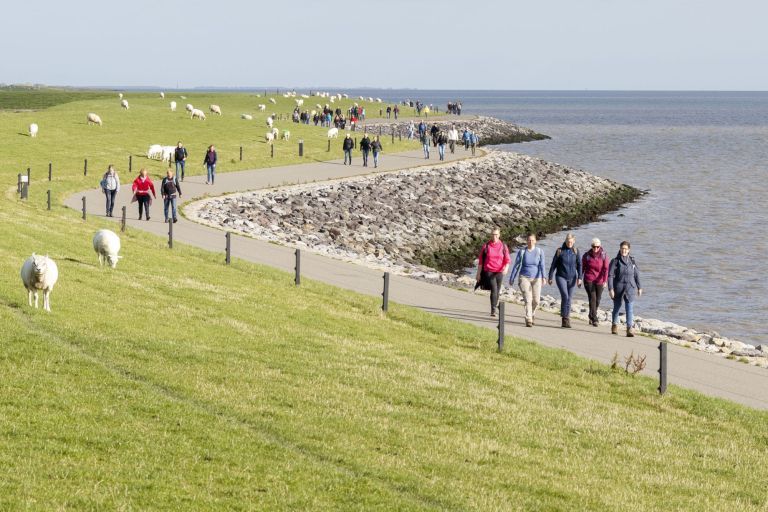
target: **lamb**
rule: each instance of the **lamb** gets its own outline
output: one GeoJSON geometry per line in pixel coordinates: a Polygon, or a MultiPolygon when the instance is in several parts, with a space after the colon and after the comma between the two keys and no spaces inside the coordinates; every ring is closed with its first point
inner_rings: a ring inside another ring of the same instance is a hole
{"type": "Polygon", "coordinates": [[[149,147],[147,154],[147,159],[154,159],[162,157],[163,150],[163,146],[158,144],[154,144],[149,147]]]}
{"type": "Polygon", "coordinates": [[[250,120],[249,121],[253,119],[253,117],[252,115],[243,113],[242,115],[241,113],[241,119],[248,120],[250,120]]]}
{"type": "Polygon", "coordinates": [[[198,118],[202,120],[206,119],[205,113],[201,110],[197,109],[193,109],[191,113],[191,119],[198,118]]]}
{"type": "Polygon", "coordinates": [[[269,98],[269,102],[273,104],[276,104],[276,100],[273,98],[269,98]]]}
{"type": "Polygon", "coordinates": [[[123,99],[122,101],[121,99],[121,107],[127,110],[128,108],[129,110],[129,104],[127,100],[123,99]]]}
{"type": "Polygon", "coordinates": [[[34,307],[38,309],[38,291],[43,290],[44,305],[43,306],[44,310],[50,312],[50,294],[58,279],[58,271],[56,263],[47,256],[39,256],[33,253],[31,257],[27,258],[23,264],[21,270],[20,275],[24,285],[28,292],[28,298],[29,306],[32,307],[32,298],[34,295],[34,307]]]}
{"type": "Polygon", "coordinates": [[[284,130],[283,133],[282,137],[285,141],[289,141],[291,133],[287,130],[284,130]]]}
{"type": "Polygon", "coordinates": [[[266,143],[271,144],[274,142],[274,136],[272,132],[270,131],[265,134],[266,143]]]}
{"type": "Polygon", "coordinates": [[[103,266],[106,261],[112,269],[116,268],[118,261],[122,257],[118,255],[121,247],[120,238],[112,230],[102,229],[95,233],[93,240],[93,247],[98,256],[100,265],[103,266]]]}
{"type": "Polygon", "coordinates": [[[258,110],[261,111],[265,111],[266,109],[266,105],[264,104],[259,104],[258,106],[258,110]]]}
{"type": "Polygon", "coordinates": [[[188,103],[185,107],[186,111],[191,113],[194,109],[193,105],[188,103]]]}
{"type": "Polygon", "coordinates": [[[177,103],[175,101],[171,101],[170,104],[170,108],[172,112],[175,112],[177,107],[177,103]]]}
{"type": "Polygon", "coordinates": [[[211,104],[209,107],[211,113],[216,113],[214,114],[222,115],[222,114],[220,106],[215,104],[211,104]]]}
{"type": "Polygon", "coordinates": [[[158,94],[160,94],[160,98],[163,99],[165,98],[165,95],[163,91],[162,91],[158,94]]]}
{"type": "Polygon", "coordinates": [[[334,127],[335,128],[330,128],[327,133],[327,137],[330,139],[331,138],[338,138],[338,134],[339,132],[338,128],[334,127]]]}
{"type": "Polygon", "coordinates": [[[97,124],[102,127],[102,122],[101,117],[94,113],[88,113],[87,116],[87,122],[89,125],[92,124],[97,124]]]}
{"type": "Polygon", "coordinates": [[[32,122],[29,126],[29,136],[34,138],[35,136],[36,138],[39,129],[37,124],[32,122]]]}

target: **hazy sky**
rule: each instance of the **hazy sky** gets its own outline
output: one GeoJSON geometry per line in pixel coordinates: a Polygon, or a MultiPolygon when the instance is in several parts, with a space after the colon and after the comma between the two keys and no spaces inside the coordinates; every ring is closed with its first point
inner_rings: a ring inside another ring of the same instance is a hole
{"type": "Polygon", "coordinates": [[[768,90],[768,2],[755,0],[493,0],[285,1],[221,0],[202,2],[191,0],[130,0],[118,3],[107,0],[34,0],[4,2],[0,35],[3,50],[0,82],[61,85],[190,87],[201,86],[245,87],[271,85],[287,87],[330,86],[441,89],[559,89],[768,90]]]}

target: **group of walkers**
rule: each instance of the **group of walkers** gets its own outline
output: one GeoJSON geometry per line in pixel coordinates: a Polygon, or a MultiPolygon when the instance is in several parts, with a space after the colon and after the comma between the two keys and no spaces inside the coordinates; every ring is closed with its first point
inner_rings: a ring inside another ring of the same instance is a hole
{"type": "MultiPolygon", "coordinates": [[[[639,271],[634,259],[630,254],[630,242],[621,241],[618,254],[610,261],[598,238],[592,239],[590,249],[581,255],[575,244],[575,236],[569,232],[561,246],[556,251],[550,265],[549,273],[545,274],[545,258],[543,250],[537,246],[536,234],[528,234],[526,246],[517,251],[509,276],[508,284],[512,287],[516,280],[523,297],[526,327],[535,326],[535,315],[540,299],[542,286],[545,280],[551,285],[554,279],[560,293],[561,301],[560,313],[563,328],[571,328],[570,318],[572,301],[575,289],[583,284],[589,299],[589,324],[598,327],[598,311],[603,290],[607,285],[613,304],[611,333],[618,334],[619,316],[623,305],[626,315],[626,336],[633,338],[634,300],[642,295],[639,271]]],[[[490,291],[491,315],[495,317],[504,276],[508,271],[511,260],[508,247],[500,239],[500,231],[497,227],[492,232],[491,239],[483,245],[478,256],[477,286],[490,291]]]]}
{"type": "Polygon", "coordinates": [[[464,144],[465,150],[471,150],[474,156],[476,148],[479,144],[479,136],[469,128],[465,128],[460,138],[459,133],[455,125],[451,125],[451,127],[446,133],[438,124],[433,124],[429,130],[423,120],[419,120],[417,128],[412,121],[408,127],[407,133],[410,140],[418,132],[418,137],[423,149],[425,159],[430,159],[430,141],[433,147],[437,147],[440,160],[444,160],[446,143],[448,145],[452,154],[455,152],[455,148],[461,139],[464,144]]]}
{"type": "Polygon", "coordinates": [[[461,115],[462,105],[463,104],[459,101],[456,101],[452,102],[448,102],[447,105],[447,112],[450,114],[461,115]]]}
{"type": "MultiPolygon", "coordinates": [[[[374,164],[374,168],[378,168],[379,156],[383,149],[379,136],[377,135],[372,141],[366,132],[359,143],[359,149],[362,154],[364,167],[368,167],[369,156],[372,152],[374,164]]],[[[342,143],[342,147],[344,154],[344,165],[352,165],[352,151],[355,147],[356,141],[352,139],[350,134],[347,133],[342,143]]]]}
{"type": "Polygon", "coordinates": [[[397,120],[399,115],[400,110],[398,105],[396,103],[394,106],[390,105],[387,106],[386,111],[386,119],[390,119],[392,115],[394,115],[394,119],[397,120]]]}

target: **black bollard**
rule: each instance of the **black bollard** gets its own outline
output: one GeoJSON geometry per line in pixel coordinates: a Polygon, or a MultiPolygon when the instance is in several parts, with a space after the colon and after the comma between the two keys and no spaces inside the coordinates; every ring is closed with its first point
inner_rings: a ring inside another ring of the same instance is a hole
{"type": "Polygon", "coordinates": [[[244,160],[243,159],[243,148],[244,147],[240,146],[240,151],[239,155],[240,157],[240,161],[244,160]]]}
{"type": "Polygon", "coordinates": [[[26,176],[22,176],[21,191],[20,190],[21,198],[22,199],[28,199],[28,189],[29,185],[28,181],[23,181],[26,180],[26,176]]]}
{"type": "Polygon", "coordinates": [[[271,146],[271,157],[274,158],[274,145],[273,143],[269,146],[271,146]]]}
{"type": "Polygon", "coordinates": [[[85,159],[84,160],[84,176],[87,176],[87,166],[88,162],[87,158],[85,159]]]}
{"type": "Polygon", "coordinates": [[[132,171],[132,155],[129,155],[128,168],[129,171],[132,171]]]}
{"type": "Polygon", "coordinates": [[[667,343],[661,342],[659,345],[660,358],[659,377],[659,385],[658,390],[660,395],[664,395],[666,391],[667,387],[667,343]]]}
{"type": "Polygon", "coordinates": [[[391,135],[391,143],[394,144],[395,140],[395,130],[393,127],[391,135]]]}
{"type": "Polygon", "coordinates": [[[383,278],[384,283],[382,296],[383,298],[382,307],[382,311],[387,314],[388,308],[389,292],[390,276],[390,272],[385,272],[383,278]]]}
{"type": "Polygon", "coordinates": [[[382,127],[383,126],[379,125],[379,136],[383,135],[382,134],[382,127]]]}
{"type": "Polygon", "coordinates": [[[225,236],[226,240],[225,251],[225,262],[228,266],[231,262],[231,233],[227,232],[225,236]]]}
{"type": "Polygon", "coordinates": [[[20,173],[18,173],[17,180],[17,193],[19,193],[20,195],[22,188],[22,174],[20,173]]]}
{"type": "Polygon", "coordinates": [[[296,249],[295,252],[295,285],[298,286],[300,285],[300,257],[301,253],[300,249],[296,249]]]}
{"type": "Polygon", "coordinates": [[[52,162],[49,162],[48,171],[48,181],[52,181],[52,162]]]}
{"type": "Polygon", "coordinates": [[[505,303],[500,301],[498,305],[498,313],[499,317],[498,328],[498,342],[497,340],[498,347],[498,351],[502,352],[504,347],[505,329],[505,303]]]}
{"type": "Polygon", "coordinates": [[[331,148],[331,141],[329,137],[328,142],[328,146],[327,151],[330,152],[331,148]]]}
{"type": "Polygon", "coordinates": [[[27,169],[27,186],[30,186],[31,184],[31,169],[29,166],[27,169]]]}
{"type": "Polygon", "coordinates": [[[168,222],[168,243],[169,249],[173,249],[173,219],[169,217],[168,222]]]}
{"type": "Polygon", "coordinates": [[[47,210],[51,210],[51,189],[47,190],[47,210]]]}
{"type": "Polygon", "coordinates": [[[303,157],[304,153],[304,143],[303,139],[300,139],[299,142],[299,147],[298,151],[299,157],[303,157]]]}
{"type": "Polygon", "coordinates": [[[121,222],[121,232],[125,232],[126,228],[127,211],[127,207],[123,205],[122,209],[121,222]]]}
{"type": "Polygon", "coordinates": [[[82,196],[82,219],[85,220],[86,220],[86,197],[84,196],[82,196]]]}

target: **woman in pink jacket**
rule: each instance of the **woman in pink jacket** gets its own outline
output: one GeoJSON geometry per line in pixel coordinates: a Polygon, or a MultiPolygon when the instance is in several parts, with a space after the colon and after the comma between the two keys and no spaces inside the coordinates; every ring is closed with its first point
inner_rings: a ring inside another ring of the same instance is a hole
{"type": "Polygon", "coordinates": [[[490,298],[491,304],[491,316],[495,318],[499,297],[499,293],[503,280],[503,276],[507,272],[510,261],[509,249],[500,239],[500,228],[495,228],[492,232],[492,238],[482,246],[478,259],[478,268],[476,280],[478,284],[484,281],[490,286],[491,294],[490,298]]]}
{"type": "Polygon", "coordinates": [[[591,250],[584,253],[582,257],[582,278],[584,286],[589,298],[589,315],[590,325],[594,326],[598,326],[597,312],[599,307],[602,293],[607,282],[609,269],[609,260],[601,245],[599,238],[593,238],[591,245],[591,250]]]}

